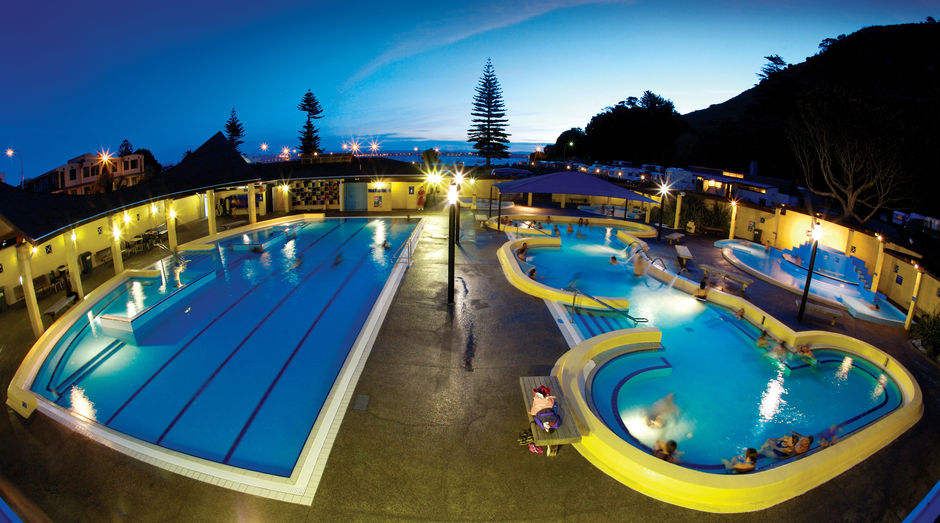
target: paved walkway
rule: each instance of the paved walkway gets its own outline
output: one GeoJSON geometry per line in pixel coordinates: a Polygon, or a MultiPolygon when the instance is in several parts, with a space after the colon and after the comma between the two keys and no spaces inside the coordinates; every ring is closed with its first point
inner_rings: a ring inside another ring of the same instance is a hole
{"type": "MultiPolygon", "coordinates": [[[[716,520],[715,516],[669,505],[641,495],[606,476],[568,446],[554,459],[532,454],[516,444],[517,433],[526,427],[517,376],[546,373],[567,347],[542,301],[523,294],[506,283],[494,255],[504,237],[471,226],[470,213],[465,210],[461,244],[457,256],[457,299],[453,308],[446,306],[446,223],[441,215],[429,214],[421,243],[380,332],[354,394],[369,396],[368,409],[346,413],[312,506],[298,506],[242,494],[165,472],[104,448],[38,414],[26,421],[9,412],[0,422],[0,470],[12,485],[0,490],[14,504],[26,497],[54,520],[270,520],[274,521],[491,520],[650,521],[716,520]]],[[[940,477],[938,367],[908,348],[903,330],[844,319],[835,329],[866,339],[896,356],[914,373],[925,393],[925,419],[888,447],[846,473],[798,498],[761,512],[732,516],[738,520],[809,520],[900,521],[940,477]]],[[[4,336],[0,353],[0,381],[5,387],[31,343],[28,322],[11,326],[6,318],[25,313],[12,310],[0,315],[4,336]]],[[[757,281],[747,294],[759,305],[796,327],[790,293],[757,281]]],[[[697,261],[729,268],[708,240],[686,240],[697,261]]],[[[675,267],[675,254],[665,258],[675,267]]]]}

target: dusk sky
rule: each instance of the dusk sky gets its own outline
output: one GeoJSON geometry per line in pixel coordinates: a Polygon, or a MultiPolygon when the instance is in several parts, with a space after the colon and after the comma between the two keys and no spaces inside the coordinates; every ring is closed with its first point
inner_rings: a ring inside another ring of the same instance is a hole
{"type": "MultiPolygon", "coordinates": [[[[868,26],[924,21],[928,14],[940,19],[940,0],[891,1],[599,1],[579,0],[439,2],[341,2],[212,0],[143,2],[126,1],[12,0],[4,3],[0,31],[3,65],[0,77],[0,149],[12,148],[22,155],[28,179],[84,153],[106,148],[115,151],[124,138],[153,152],[161,163],[177,163],[186,149],[194,149],[223,127],[233,106],[246,129],[243,153],[256,154],[260,143],[296,147],[304,116],[295,108],[307,88],[317,96],[326,112],[319,125],[323,149],[337,151],[342,141],[355,137],[379,139],[384,151],[436,146],[452,150],[470,150],[466,138],[472,97],[486,58],[491,57],[504,92],[513,151],[531,151],[536,144],[553,143],[560,131],[583,126],[601,109],[648,89],[673,101],[681,114],[721,102],[754,85],[765,55],[776,53],[795,64],[816,53],[819,41],[868,26]]],[[[0,165],[10,183],[19,183],[20,159],[0,156],[0,165]]]]}

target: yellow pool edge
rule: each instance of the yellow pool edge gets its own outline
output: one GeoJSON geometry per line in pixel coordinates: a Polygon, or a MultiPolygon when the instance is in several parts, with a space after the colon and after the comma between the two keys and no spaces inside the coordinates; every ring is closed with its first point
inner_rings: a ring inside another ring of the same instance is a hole
{"type": "MultiPolygon", "coordinates": [[[[541,229],[547,236],[551,236],[551,225],[560,223],[567,224],[577,224],[578,220],[588,219],[591,225],[602,225],[614,227],[622,230],[629,231],[629,235],[635,238],[651,238],[657,236],[657,229],[647,224],[618,219],[569,216],[558,216],[523,214],[502,214],[503,218],[519,221],[538,221],[545,222],[546,229],[541,229]],[[551,223],[547,222],[550,217],[551,223]]],[[[528,228],[522,228],[504,224],[498,228],[496,221],[498,216],[494,215],[488,219],[485,223],[488,228],[518,234],[532,234],[535,230],[528,228]]]]}
{"type": "MultiPolygon", "coordinates": [[[[823,331],[795,331],[743,298],[710,289],[707,300],[734,310],[744,309],[744,318],[793,346],[806,344],[831,347],[860,356],[881,367],[897,384],[903,396],[902,405],[876,422],[830,447],[771,469],[751,474],[732,475],[712,474],[685,468],[662,461],[624,441],[592,413],[586,398],[586,379],[596,363],[592,358],[617,346],[658,342],[662,335],[656,328],[638,328],[610,332],[586,340],[563,355],[556,363],[551,373],[557,377],[583,435],[581,441],[572,445],[596,467],[635,490],[665,502],[697,510],[720,513],[736,513],[765,509],[793,498],[826,482],[856,465],[893,441],[920,420],[923,410],[921,389],[908,370],[890,355],[865,342],[842,334],[823,331]]],[[[683,278],[674,280],[674,287],[690,294],[698,287],[695,283],[683,278]]],[[[649,272],[662,281],[671,281],[676,276],[654,267],[649,272]]]]}

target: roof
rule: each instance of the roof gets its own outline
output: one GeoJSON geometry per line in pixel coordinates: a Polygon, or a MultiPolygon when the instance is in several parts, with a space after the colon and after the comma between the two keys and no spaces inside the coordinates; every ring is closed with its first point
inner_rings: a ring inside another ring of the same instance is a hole
{"type": "Polygon", "coordinates": [[[776,188],[778,185],[759,182],[743,178],[739,178],[720,175],[697,172],[692,171],[692,175],[706,179],[718,181],[724,183],[744,185],[761,188],[776,188]]]}
{"type": "Polygon", "coordinates": [[[319,164],[303,164],[299,162],[284,162],[272,164],[248,164],[222,133],[217,133],[178,164],[160,175],[136,185],[108,193],[87,195],[54,194],[25,191],[0,182],[0,241],[21,237],[31,242],[40,243],[76,225],[100,218],[124,208],[140,205],[156,200],[186,196],[209,189],[259,182],[317,177],[371,177],[396,174],[418,175],[420,171],[410,164],[386,159],[355,159],[351,162],[319,164]]]}
{"type": "Polygon", "coordinates": [[[606,196],[644,202],[656,203],[656,201],[625,188],[589,174],[567,171],[563,171],[500,183],[495,185],[502,193],[542,193],[565,194],[597,196],[606,196]]]}

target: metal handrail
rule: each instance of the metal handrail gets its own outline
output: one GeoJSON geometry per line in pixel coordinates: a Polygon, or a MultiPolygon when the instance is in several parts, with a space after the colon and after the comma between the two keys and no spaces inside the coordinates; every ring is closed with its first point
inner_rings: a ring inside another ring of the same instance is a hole
{"type": "Polygon", "coordinates": [[[397,264],[403,257],[406,262],[406,266],[410,268],[412,261],[412,242],[410,238],[405,242],[394,252],[392,256],[392,260],[393,264],[397,264]]]}
{"type": "Polygon", "coordinates": [[[567,289],[573,293],[572,304],[572,309],[577,309],[576,300],[577,294],[579,293],[588,298],[602,305],[611,311],[612,311],[625,317],[634,322],[634,326],[640,323],[648,323],[649,319],[640,317],[633,317],[623,310],[616,308],[605,302],[575,287],[571,287],[567,289]]]}
{"type": "Polygon", "coordinates": [[[657,261],[661,262],[663,271],[667,270],[666,264],[665,263],[661,257],[656,257],[658,258],[653,259],[650,263],[651,266],[655,265],[656,260],[657,261]]]}

